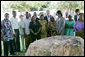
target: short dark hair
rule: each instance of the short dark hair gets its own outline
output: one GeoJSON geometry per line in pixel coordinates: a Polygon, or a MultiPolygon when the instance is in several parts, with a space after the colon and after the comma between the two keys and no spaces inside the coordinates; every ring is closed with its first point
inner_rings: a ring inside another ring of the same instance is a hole
{"type": "Polygon", "coordinates": [[[10,14],[6,13],[5,12],[5,16],[8,16],[10,14]]]}
{"type": "Polygon", "coordinates": [[[27,19],[29,18],[29,12],[25,12],[27,13],[25,14],[27,19]]]}
{"type": "Polygon", "coordinates": [[[81,10],[77,9],[75,11],[76,13],[80,11],[81,10]]]}
{"type": "Polygon", "coordinates": [[[12,13],[16,13],[16,11],[12,11],[12,13]]]}
{"type": "Polygon", "coordinates": [[[67,16],[72,18],[72,15],[69,15],[67,16]]]}
{"type": "Polygon", "coordinates": [[[26,14],[29,14],[29,12],[26,12],[26,14]]]}
{"type": "Polygon", "coordinates": [[[61,14],[62,17],[62,13],[59,9],[56,13],[56,15],[59,14],[61,14]]]}

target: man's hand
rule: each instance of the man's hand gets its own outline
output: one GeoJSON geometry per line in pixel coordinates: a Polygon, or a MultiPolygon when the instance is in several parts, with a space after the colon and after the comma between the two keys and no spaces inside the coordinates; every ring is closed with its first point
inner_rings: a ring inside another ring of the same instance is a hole
{"type": "Polygon", "coordinates": [[[34,33],[34,35],[37,35],[37,33],[34,33]]]}
{"type": "Polygon", "coordinates": [[[2,41],[5,41],[4,37],[2,37],[2,41]]]}
{"type": "Polygon", "coordinates": [[[13,33],[14,39],[16,37],[15,33],[14,35],[13,33]]]}
{"type": "Polygon", "coordinates": [[[42,32],[42,34],[45,34],[47,32],[42,32]]]}
{"type": "Polygon", "coordinates": [[[56,31],[58,32],[56,33],[60,35],[61,32],[60,31],[56,31]]]}
{"type": "Polygon", "coordinates": [[[60,34],[61,34],[60,30],[59,33],[60,34]]]}
{"type": "Polygon", "coordinates": [[[19,36],[22,38],[22,35],[19,36]]]}
{"type": "Polygon", "coordinates": [[[25,38],[27,37],[26,33],[25,36],[24,34],[25,38]]]}

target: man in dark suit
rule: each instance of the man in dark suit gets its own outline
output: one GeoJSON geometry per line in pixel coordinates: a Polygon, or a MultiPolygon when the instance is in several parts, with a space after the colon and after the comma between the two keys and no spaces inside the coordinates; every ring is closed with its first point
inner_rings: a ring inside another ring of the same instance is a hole
{"type": "Polygon", "coordinates": [[[79,16],[80,10],[78,9],[75,10],[76,15],[74,16],[74,20],[77,21],[79,20],[79,16]]]}
{"type": "Polygon", "coordinates": [[[50,11],[48,10],[47,9],[46,14],[47,14],[44,18],[45,21],[46,19],[47,23],[50,22],[50,18],[54,16],[50,15],[50,11]]]}
{"type": "MultiPolygon", "coordinates": [[[[52,17],[54,16],[50,15],[50,11],[48,10],[47,9],[46,14],[47,14],[44,18],[45,21],[46,19],[48,25],[48,21],[49,23],[51,18],[52,17]]],[[[47,37],[49,37],[49,33],[48,35],[49,32],[49,29],[47,29],[47,37]]]]}

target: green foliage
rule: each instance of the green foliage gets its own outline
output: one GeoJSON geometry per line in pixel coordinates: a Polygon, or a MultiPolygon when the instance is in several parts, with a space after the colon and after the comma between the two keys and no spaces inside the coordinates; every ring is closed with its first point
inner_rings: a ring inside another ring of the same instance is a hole
{"type": "Polygon", "coordinates": [[[12,10],[25,11],[32,11],[45,10],[43,9],[48,7],[46,6],[48,6],[50,2],[48,1],[10,1],[12,2],[7,2],[7,4],[2,4],[6,6],[2,6],[3,8],[3,10],[4,12],[10,10],[11,9],[12,10]],[[9,7],[8,8],[8,6],[9,6],[9,7]]]}
{"type": "Polygon", "coordinates": [[[77,8],[84,10],[84,1],[54,1],[52,4],[52,1],[9,1],[11,2],[8,1],[7,3],[2,5],[3,11],[3,12],[12,10],[25,11],[37,11],[50,9],[51,10],[53,9],[60,10],[58,9],[63,10],[68,9],[75,10],[77,8]]]}
{"type": "Polygon", "coordinates": [[[78,8],[81,9],[85,10],[84,9],[84,1],[61,1],[63,2],[58,2],[57,5],[58,5],[57,9],[65,10],[66,9],[74,10],[78,8]]]}

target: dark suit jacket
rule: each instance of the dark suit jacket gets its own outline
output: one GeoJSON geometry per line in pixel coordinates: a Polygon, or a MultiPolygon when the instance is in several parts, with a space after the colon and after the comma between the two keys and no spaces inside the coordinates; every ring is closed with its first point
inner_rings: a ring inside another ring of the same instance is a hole
{"type": "Polygon", "coordinates": [[[78,17],[77,16],[76,14],[74,17],[75,22],[76,21],[80,20],[79,19],[77,20],[78,17]]]}
{"type": "Polygon", "coordinates": [[[38,17],[36,19],[37,21],[40,20],[38,17]]]}
{"type": "MultiPolygon", "coordinates": [[[[48,19],[46,15],[44,18],[44,21],[45,19],[48,23],[48,19]]],[[[54,16],[50,15],[50,18],[54,16]]]]}

